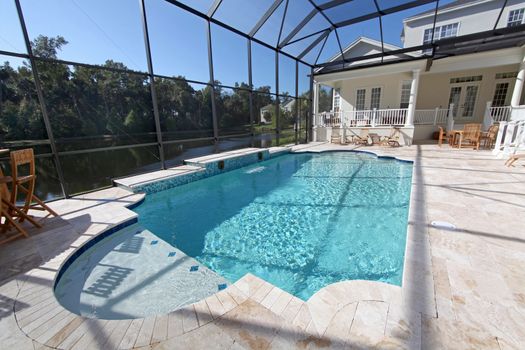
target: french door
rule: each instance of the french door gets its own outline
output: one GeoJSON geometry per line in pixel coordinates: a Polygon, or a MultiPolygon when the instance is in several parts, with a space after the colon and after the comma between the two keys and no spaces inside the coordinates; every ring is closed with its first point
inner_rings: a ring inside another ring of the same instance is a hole
{"type": "Polygon", "coordinates": [[[479,84],[469,83],[465,83],[461,84],[455,84],[451,85],[450,89],[449,100],[449,106],[452,102],[454,104],[454,108],[453,112],[455,117],[466,118],[471,118],[475,115],[475,110],[479,89],[479,84]]]}

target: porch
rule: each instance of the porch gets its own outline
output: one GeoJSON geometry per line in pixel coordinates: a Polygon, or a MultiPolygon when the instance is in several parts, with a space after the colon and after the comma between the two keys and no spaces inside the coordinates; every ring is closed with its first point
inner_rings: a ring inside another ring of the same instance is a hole
{"type": "Polygon", "coordinates": [[[459,128],[468,123],[481,123],[485,131],[495,123],[507,122],[525,118],[523,83],[525,75],[525,52],[523,48],[517,48],[453,57],[437,60],[420,60],[392,64],[387,67],[379,66],[332,73],[320,73],[314,76],[314,99],[313,138],[317,141],[330,140],[331,128],[340,128],[352,132],[360,132],[353,129],[372,128],[380,134],[388,135],[392,127],[397,127],[402,131],[404,144],[409,145],[414,141],[430,140],[441,125],[445,129],[459,128]]]}

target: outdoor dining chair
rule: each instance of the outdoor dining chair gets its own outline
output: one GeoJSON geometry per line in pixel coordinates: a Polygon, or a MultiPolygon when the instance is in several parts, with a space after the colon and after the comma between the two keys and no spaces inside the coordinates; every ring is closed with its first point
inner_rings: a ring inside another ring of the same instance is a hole
{"type": "Polygon", "coordinates": [[[498,133],[499,127],[500,126],[495,124],[489,127],[488,131],[484,132],[481,133],[480,140],[480,144],[483,144],[483,147],[486,148],[491,149],[493,146],[495,142],[498,133]]]}
{"type": "Polygon", "coordinates": [[[29,217],[27,214],[30,209],[35,210],[47,211],[49,213],[46,217],[50,215],[57,216],[59,215],[50,208],[39,198],[34,193],[36,180],[35,161],[33,149],[29,148],[10,152],[11,164],[11,175],[13,183],[11,194],[11,203],[16,204],[17,202],[19,192],[24,199],[23,204],[19,209],[26,215],[20,218],[20,222],[29,217]],[[23,166],[28,166],[28,171],[24,174],[21,175],[20,171],[23,166]]]}
{"type": "Polygon", "coordinates": [[[461,133],[459,148],[466,146],[467,147],[472,147],[477,150],[479,149],[481,130],[481,124],[475,123],[471,123],[469,124],[465,124],[462,134],[461,133]]]}

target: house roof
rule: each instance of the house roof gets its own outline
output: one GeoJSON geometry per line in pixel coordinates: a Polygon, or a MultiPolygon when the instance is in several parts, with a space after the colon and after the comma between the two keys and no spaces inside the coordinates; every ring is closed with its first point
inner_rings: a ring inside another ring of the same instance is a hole
{"type": "MultiPolygon", "coordinates": [[[[361,36],[355,40],[351,43],[343,50],[343,54],[345,54],[362,42],[376,47],[380,49],[381,47],[381,41],[376,40],[365,36],[361,36]]],[[[391,44],[384,42],[383,45],[385,51],[392,51],[396,50],[401,49],[401,47],[391,44]]],[[[341,52],[332,57],[329,61],[331,62],[336,60],[341,57],[341,52]]],[[[413,53],[406,53],[405,55],[411,56],[413,57],[417,57],[417,55],[413,53]]]]}

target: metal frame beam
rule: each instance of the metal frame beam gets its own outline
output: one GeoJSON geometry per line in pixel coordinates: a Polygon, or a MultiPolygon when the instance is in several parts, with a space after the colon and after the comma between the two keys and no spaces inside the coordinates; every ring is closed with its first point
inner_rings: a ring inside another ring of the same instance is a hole
{"type": "Polygon", "coordinates": [[[384,40],[383,33],[382,16],[382,12],[377,2],[377,0],[374,0],[374,4],[376,8],[377,12],[381,14],[379,17],[380,36],[381,40],[381,52],[383,55],[381,58],[381,62],[383,62],[384,54],[384,40]]]}
{"type": "Polygon", "coordinates": [[[278,45],[281,39],[281,37],[285,21],[287,16],[287,12],[289,3],[289,0],[286,0],[284,11],[281,21],[280,28],[277,41],[277,45],[278,45]]]}
{"type": "Polygon", "coordinates": [[[329,37],[330,36],[326,36],[318,54],[314,63],[314,65],[316,65],[324,49],[326,43],[329,37]]]}
{"type": "Polygon", "coordinates": [[[313,122],[314,113],[313,113],[315,109],[314,102],[313,94],[314,76],[314,69],[312,66],[310,76],[310,109],[306,117],[306,142],[311,141],[313,122]]]}
{"type": "Polygon", "coordinates": [[[147,63],[150,83],[150,90],[152,102],[155,126],[159,153],[161,164],[161,169],[166,169],[165,164],[164,151],[162,141],[162,133],[160,121],[160,117],[157,100],[154,72],[153,68],[148,28],[145,3],[144,0],[139,0],[140,4],[141,11],[142,17],[142,24],[147,63]]]}
{"type": "MultiPolygon", "coordinates": [[[[383,56],[389,56],[433,48],[435,46],[440,47],[452,45],[459,43],[464,43],[475,40],[486,39],[503,35],[524,32],[525,28],[525,24],[518,26],[501,28],[457,37],[442,39],[433,43],[410,47],[396,50],[386,51],[383,56]]],[[[344,62],[352,62],[374,58],[379,58],[383,55],[381,53],[375,54],[352,58],[350,59],[345,59],[344,62]]],[[[314,69],[333,66],[343,63],[343,60],[338,60],[314,65],[314,69]]],[[[420,57],[415,57],[415,59],[425,59],[429,56],[422,56],[420,57]]]]}
{"type": "Polygon", "coordinates": [[[215,0],[211,7],[210,8],[207,14],[209,18],[213,17],[216,12],[220,6],[222,2],[222,0],[215,0]]]}
{"type": "Polygon", "coordinates": [[[302,58],[301,59],[307,54],[324,39],[329,35],[330,31],[328,30],[327,30],[322,34],[315,40],[304,50],[298,56],[298,58],[302,58]]]}
{"type": "Polygon", "coordinates": [[[335,23],[333,24],[337,28],[344,27],[353,24],[376,18],[380,16],[386,15],[398,12],[409,9],[415,7],[434,2],[437,0],[415,0],[404,4],[392,7],[385,9],[380,12],[375,12],[361,16],[351,19],[335,23]]]}
{"type": "MultiPolygon", "coordinates": [[[[243,32],[214,18],[211,18],[187,5],[181,3],[176,0],[163,0],[186,11],[191,13],[212,23],[220,26],[243,37],[252,39],[252,41],[275,51],[277,51],[286,56],[293,59],[298,59],[296,57],[278,49],[278,48],[271,45],[263,41],[253,37],[250,37],[250,35],[243,32]]],[[[301,63],[311,67],[312,65],[307,62],[301,61],[301,63]]]]}
{"type": "Polygon", "coordinates": [[[319,12],[317,9],[313,9],[289,34],[279,43],[278,44],[278,48],[282,48],[287,45],[304,26],[312,20],[315,15],[319,12]]]}
{"type": "Polygon", "coordinates": [[[332,1],[324,3],[325,4],[318,5],[318,8],[321,10],[325,10],[334,7],[344,4],[348,2],[355,1],[353,0],[332,0],[332,1]]]}
{"type": "Polygon", "coordinates": [[[295,120],[295,141],[294,139],[296,146],[298,143],[298,134],[300,126],[300,121],[299,98],[298,100],[299,94],[299,89],[298,85],[299,85],[298,79],[299,65],[298,61],[295,61],[295,99],[294,103],[296,111],[295,120]]]}
{"type": "Polygon", "coordinates": [[[504,0],[504,2],[501,9],[499,13],[496,21],[494,25],[493,30],[496,30],[497,28],[497,26],[501,18],[503,12],[507,4],[508,0],[504,0]]]}
{"type": "Polygon", "coordinates": [[[254,36],[272,15],[275,11],[281,4],[284,0],[275,0],[271,7],[265,13],[248,34],[250,38],[253,38],[254,36]]]}
{"type": "Polygon", "coordinates": [[[15,0],[15,3],[22,31],[26,48],[32,69],[33,77],[38,99],[40,106],[45,128],[50,142],[51,153],[52,153],[62,193],[65,198],[68,198],[68,193],[65,180],[63,174],[63,172],[59,157],[46,105],[43,93],[37,66],[33,53],[21,6],[19,0],[15,0]]]}
{"type": "Polygon", "coordinates": [[[248,62],[248,84],[250,88],[249,93],[249,103],[250,125],[250,131],[252,138],[251,142],[252,148],[254,145],[254,119],[253,96],[253,92],[252,69],[252,59],[251,40],[247,39],[248,62]]]}
{"type": "Polygon", "coordinates": [[[208,56],[209,70],[211,86],[212,117],[213,131],[214,138],[215,150],[219,149],[218,148],[219,137],[218,126],[218,118],[215,97],[215,88],[214,69],[213,65],[212,42],[211,27],[211,23],[208,19],[207,24],[207,38],[208,56]]]}
{"type": "Polygon", "coordinates": [[[279,53],[277,50],[275,53],[275,69],[276,91],[276,99],[275,103],[276,113],[275,111],[276,119],[276,135],[277,145],[279,145],[280,133],[280,108],[279,87],[279,53]]]}
{"type": "Polygon", "coordinates": [[[285,45],[282,47],[285,47],[289,45],[291,45],[298,42],[313,36],[318,35],[327,30],[325,29],[318,31],[307,35],[291,41],[289,42],[285,45]]]}

